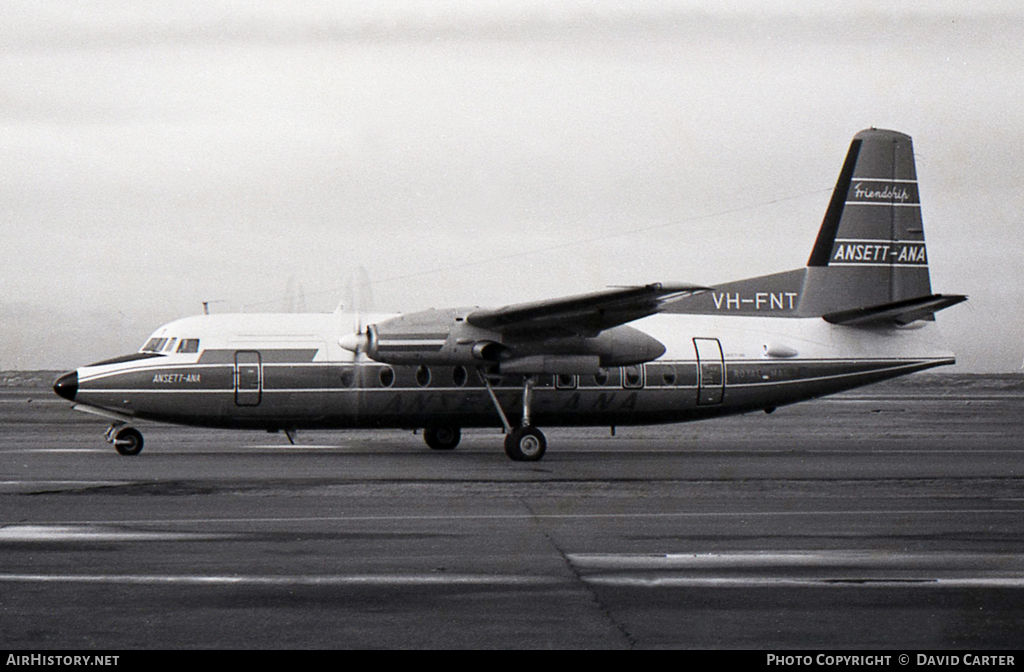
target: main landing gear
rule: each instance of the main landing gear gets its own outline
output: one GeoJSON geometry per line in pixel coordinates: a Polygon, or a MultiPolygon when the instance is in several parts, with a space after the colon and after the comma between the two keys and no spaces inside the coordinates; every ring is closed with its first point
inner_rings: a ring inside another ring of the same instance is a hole
{"type": "Polygon", "coordinates": [[[528,375],[524,381],[523,396],[523,410],[521,424],[517,427],[512,427],[495,394],[485,370],[481,368],[480,372],[493,403],[501,418],[506,435],[504,442],[504,449],[509,458],[515,461],[539,461],[546,452],[546,438],[539,428],[532,426],[530,422],[530,408],[532,401],[532,393],[533,379],[528,375]]]}
{"type": "Polygon", "coordinates": [[[434,450],[452,450],[459,444],[461,437],[461,428],[457,427],[433,427],[424,429],[424,440],[429,447],[434,450]]]}
{"type": "Polygon", "coordinates": [[[139,454],[142,450],[144,443],[143,435],[136,429],[121,422],[115,422],[110,425],[105,434],[105,438],[107,442],[113,444],[119,454],[127,456],[131,456],[139,454]]]}
{"type": "MultiPolygon", "coordinates": [[[[527,375],[524,383],[523,396],[523,411],[521,424],[515,427],[511,425],[494,392],[485,368],[481,367],[480,374],[502,422],[505,432],[504,449],[509,458],[515,461],[539,461],[546,452],[546,439],[541,430],[530,424],[530,408],[532,400],[533,379],[527,375]]],[[[461,428],[456,426],[441,426],[424,428],[424,440],[431,449],[441,451],[454,449],[459,443],[461,438],[461,428]]]]}
{"type": "Polygon", "coordinates": [[[506,436],[504,442],[504,448],[507,455],[514,461],[539,461],[546,451],[546,439],[541,430],[531,425],[525,425],[513,428],[506,436]]]}

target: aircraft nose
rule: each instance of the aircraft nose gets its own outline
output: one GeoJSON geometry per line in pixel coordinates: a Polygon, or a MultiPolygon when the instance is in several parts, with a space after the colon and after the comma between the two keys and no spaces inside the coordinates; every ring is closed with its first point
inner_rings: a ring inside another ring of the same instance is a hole
{"type": "Polygon", "coordinates": [[[79,384],[77,370],[63,375],[56,380],[53,386],[55,393],[64,398],[70,401],[74,401],[78,391],[79,384]]]}

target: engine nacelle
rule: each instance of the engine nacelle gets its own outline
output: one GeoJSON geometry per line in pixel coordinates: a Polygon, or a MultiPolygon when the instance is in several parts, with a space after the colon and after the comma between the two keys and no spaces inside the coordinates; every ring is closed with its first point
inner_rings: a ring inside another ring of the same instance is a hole
{"type": "Polygon", "coordinates": [[[497,363],[507,348],[501,343],[501,335],[475,327],[464,321],[464,316],[473,309],[462,309],[438,310],[432,309],[389,319],[369,327],[364,352],[375,361],[394,364],[454,365],[473,366],[489,362],[497,363]]]}

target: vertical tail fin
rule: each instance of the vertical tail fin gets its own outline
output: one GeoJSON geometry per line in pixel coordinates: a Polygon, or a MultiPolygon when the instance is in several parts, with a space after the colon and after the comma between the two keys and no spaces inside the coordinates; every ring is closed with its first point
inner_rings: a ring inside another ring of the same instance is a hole
{"type": "Polygon", "coordinates": [[[896,303],[931,296],[931,289],[916,172],[911,137],[890,130],[870,129],[857,133],[852,142],[808,263],[808,275],[805,287],[803,313],[827,313],[871,306],[896,303]]]}
{"type": "Polygon", "coordinates": [[[964,295],[932,295],[911,137],[891,130],[870,129],[859,132],[853,139],[809,259],[806,268],[722,284],[709,291],[680,299],[662,312],[787,317],[821,317],[836,324],[905,324],[917,320],[933,320],[935,312],[964,300],[964,295]]]}

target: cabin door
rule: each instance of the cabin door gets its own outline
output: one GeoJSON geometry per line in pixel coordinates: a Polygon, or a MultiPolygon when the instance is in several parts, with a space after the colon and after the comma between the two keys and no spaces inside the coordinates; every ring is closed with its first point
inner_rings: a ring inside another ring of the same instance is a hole
{"type": "Polygon", "coordinates": [[[262,369],[260,353],[256,351],[235,351],[235,398],[237,406],[256,406],[260,404],[262,387],[262,369]]]}
{"type": "Polygon", "coordinates": [[[723,356],[719,340],[712,338],[693,338],[698,360],[698,405],[712,405],[721,403],[723,399],[725,381],[723,356]]]}

